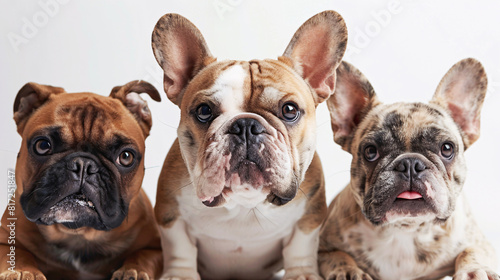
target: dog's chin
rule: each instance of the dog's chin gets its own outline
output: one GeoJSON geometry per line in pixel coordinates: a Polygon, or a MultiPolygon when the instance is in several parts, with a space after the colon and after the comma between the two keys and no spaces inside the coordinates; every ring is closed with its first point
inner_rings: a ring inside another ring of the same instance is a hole
{"type": "Polygon", "coordinates": [[[269,189],[266,185],[263,175],[254,164],[247,163],[249,164],[243,164],[234,172],[229,175],[225,182],[225,185],[219,194],[203,201],[203,204],[209,207],[222,207],[231,208],[237,206],[242,206],[248,208],[253,208],[264,201],[269,193],[269,189]]]}
{"type": "Polygon", "coordinates": [[[258,167],[250,162],[239,164],[238,168],[234,168],[232,173],[226,174],[225,185],[220,192],[214,196],[202,199],[203,204],[208,207],[220,207],[233,208],[237,206],[248,208],[252,208],[256,207],[260,204],[269,202],[274,205],[279,206],[286,204],[294,198],[296,193],[291,187],[293,183],[279,182],[281,187],[278,187],[276,182],[268,181],[265,172],[261,172],[258,167]],[[279,193],[278,189],[286,189],[282,186],[287,186],[289,190],[282,194],[279,193]]]}
{"type": "Polygon", "coordinates": [[[104,224],[93,202],[89,200],[84,196],[80,194],[73,194],[63,199],[49,208],[40,215],[40,217],[32,221],[38,224],[47,225],[61,224],[62,225],[69,229],[77,229],[85,227],[92,228],[98,230],[109,230],[110,228],[104,224]]]}
{"type": "MultiPolygon", "coordinates": [[[[435,213],[431,211],[419,210],[414,212],[410,211],[401,210],[400,208],[390,209],[392,210],[387,211],[382,221],[382,224],[386,224],[395,225],[403,227],[412,227],[419,226],[424,223],[434,222],[437,218],[435,213]]],[[[403,209],[408,208],[408,206],[404,206],[403,209]]]]}
{"type": "Polygon", "coordinates": [[[216,172],[212,173],[207,173],[204,177],[217,179],[215,180],[204,181],[208,185],[199,187],[203,193],[212,193],[212,195],[201,198],[204,205],[210,207],[220,207],[226,205],[229,201],[233,204],[238,201],[247,204],[262,190],[265,184],[264,174],[259,166],[255,162],[247,160],[243,160],[228,168],[222,175],[216,172]],[[224,177],[223,179],[216,177],[224,177]]]}
{"type": "Polygon", "coordinates": [[[399,226],[403,228],[410,228],[421,225],[423,223],[435,222],[438,218],[435,210],[430,203],[423,198],[413,199],[405,199],[397,198],[387,209],[384,213],[375,218],[373,217],[369,220],[376,225],[390,225],[399,226]]]}

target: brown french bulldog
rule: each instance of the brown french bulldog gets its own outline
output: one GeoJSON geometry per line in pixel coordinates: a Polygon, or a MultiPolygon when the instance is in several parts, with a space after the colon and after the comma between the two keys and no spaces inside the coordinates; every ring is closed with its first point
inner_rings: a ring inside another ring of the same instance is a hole
{"type": "Polygon", "coordinates": [[[135,81],[113,88],[109,97],[86,92],[68,94],[62,88],[30,83],[26,84],[19,92],[14,103],[14,118],[22,141],[17,160],[15,173],[17,188],[15,195],[15,212],[5,211],[0,232],[0,279],[40,280],[45,279],[97,279],[142,280],[153,279],[161,274],[162,266],[161,243],[151,204],[141,187],[144,174],[145,139],[149,134],[152,123],[151,114],[146,103],[137,93],[148,93],[155,101],[160,101],[159,93],[152,85],[143,81],[135,81]],[[10,234],[8,225],[15,222],[15,243],[7,241],[10,234]],[[13,264],[9,256],[13,251],[16,257],[13,264]]]}

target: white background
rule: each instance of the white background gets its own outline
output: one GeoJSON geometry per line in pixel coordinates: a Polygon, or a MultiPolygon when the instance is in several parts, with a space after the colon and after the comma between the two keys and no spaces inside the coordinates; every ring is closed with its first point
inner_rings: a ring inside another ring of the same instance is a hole
{"type": "MultiPolygon", "coordinates": [[[[213,55],[221,59],[275,58],[283,52],[296,29],[311,16],[329,8],[337,11],[345,18],[349,33],[348,51],[345,59],[357,66],[370,80],[381,100],[386,102],[430,100],[440,79],[453,64],[463,58],[475,57],[483,63],[489,78],[489,88],[482,114],[481,138],[466,152],[468,171],[465,190],[481,229],[500,252],[499,196],[500,154],[499,150],[500,90],[500,1],[436,1],[430,0],[410,1],[398,0],[258,1],[254,0],[160,1],[99,1],[55,0],[21,1],[0,2],[0,90],[2,101],[0,105],[0,194],[0,208],[5,209],[7,188],[7,169],[15,167],[16,155],[21,141],[12,118],[13,101],[19,89],[28,81],[63,87],[69,92],[88,91],[108,95],[112,87],[137,79],[144,79],[154,84],[161,93],[163,101],[158,103],[148,99],[153,115],[153,129],[147,141],[145,189],[154,204],[156,189],[156,182],[165,156],[175,137],[180,112],[165,96],[162,85],[162,73],[153,56],[151,48],[151,33],[157,20],[165,13],[174,12],[187,17],[201,30],[213,55]]],[[[325,104],[318,107],[318,131],[317,148],[322,159],[327,185],[328,202],[349,180],[350,155],[333,143],[328,113],[325,104]]]]}

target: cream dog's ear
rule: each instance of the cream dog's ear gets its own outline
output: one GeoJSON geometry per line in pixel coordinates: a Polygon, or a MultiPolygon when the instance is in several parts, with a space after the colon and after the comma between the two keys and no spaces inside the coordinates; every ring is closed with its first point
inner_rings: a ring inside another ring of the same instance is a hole
{"type": "Polygon", "coordinates": [[[347,29],[344,20],[339,14],[334,11],[325,11],[312,17],[308,20],[297,30],[286,49],[283,56],[293,60],[293,66],[310,85],[314,90],[314,98],[316,105],[324,101],[332,94],[335,88],[336,76],[336,70],[340,63],[344,54],[347,43],[347,29]]]}
{"type": "Polygon", "coordinates": [[[465,149],[466,149],[478,139],[480,134],[480,113],[487,90],[487,77],[484,68],[480,62],[472,58],[468,58],[460,61],[453,65],[441,80],[431,101],[431,103],[437,104],[445,108],[451,115],[457,125],[461,128],[465,149]]]}
{"type": "Polygon", "coordinates": [[[349,151],[355,130],[370,109],[380,103],[371,84],[363,74],[359,70],[343,60],[337,70],[337,85],[334,93],[327,101],[327,105],[329,109],[331,118],[331,123],[335,142],[341,146],[344,150],[349,151]]]}
{"type": "Polygon", "coordinates": [[[47,85],[43,85],[32,82],[29,82],[22,87],[19,91],[15,99],[13,111],[14,111],[14,119],[16,123],[18,133],[22,134],[26,122],[30,117],[34,111],[40,107],[47,101],[48,101],[51,95],[65,93],[64,89],[60,87],[55,87],[47,85]]]}
{"type": "Polygon", "coordinates": [[[203,68],[210,63],[216,60],[212,56],[200,31],[187,19],[177,14],[166,14],[159,19],[153,31],[152,38],[152,48],[157,61],[164,71],[164,90],[171,101],[180,107],[184,89],[192,78],[203,68]]]}

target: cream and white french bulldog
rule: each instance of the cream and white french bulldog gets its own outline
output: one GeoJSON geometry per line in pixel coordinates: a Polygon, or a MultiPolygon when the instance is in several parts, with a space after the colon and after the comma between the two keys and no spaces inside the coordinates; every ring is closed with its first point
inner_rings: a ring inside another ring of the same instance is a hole
{"type": "Polygon", "coordinates": [[[317,251],[320,225],[327,214],[321,164],[315,152],[316,106],[330,96],[334,89],[337,69],[345,50],[347,38],[346,26],[340,15],[332,11],[324,11],[305,22],[295,34],[283,55],[276,60],[229,61],[215,62],[199,30],[185,18],[176,14],[165,14],[157,23],[152,36],[152,46],[157,60],[164,71],[164,89],[169,99],[182,109],[177,138],[167,156],[159,180],[155,210],[156,217],[159,222],[164,252],[164,279],[270,279],[279,269],[285,268],[285,279],[320,279],[317,267],[317,251]]]}
{"type": "Polygon", "coordinates": [[[392,280],[415,279],[438,279],[453,274],[455,280],[474,279],[500,279],[492,269],[496,265],[495,252],[478,228],[464,199],[462,189],[465,181],[466,169],[464,151],[479,138],[480,113],[487,87],[487,78],[482,65],[474,59],[464,59],[453,66],[441,81],[430,103],[398,103],[386,105],[379,102],[372,87],[363,74],[350,64],[343,62],[337,70],[337,86],[334,94],[327,102],[330,110],[335,142],[352,155],[351,182],[331,203],[327,220],[321,230],[319,261],[321,274],[327,279],[375,279],[392,280]]]}

